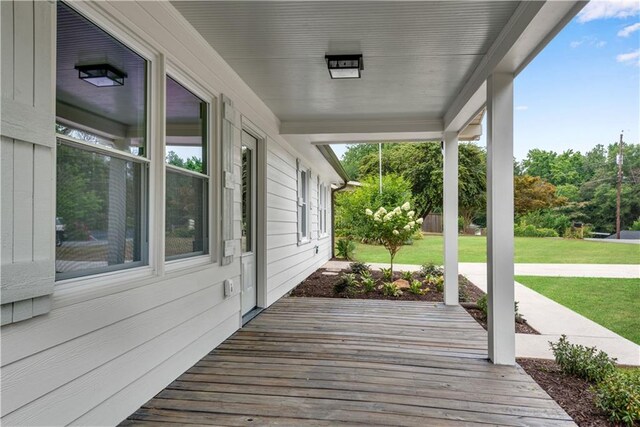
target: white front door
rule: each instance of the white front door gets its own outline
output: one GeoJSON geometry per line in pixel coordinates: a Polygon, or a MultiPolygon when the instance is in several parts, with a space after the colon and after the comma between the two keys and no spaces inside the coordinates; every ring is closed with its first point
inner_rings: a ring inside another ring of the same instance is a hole
{"type": "Polygon", "coordinates": [[[242,277],[242,314],[244,315],[256,307],[257,303],[256,256],[256,181],[257,139],[243,131],[242,134],[242,230],[241,253],[242,277]]]}

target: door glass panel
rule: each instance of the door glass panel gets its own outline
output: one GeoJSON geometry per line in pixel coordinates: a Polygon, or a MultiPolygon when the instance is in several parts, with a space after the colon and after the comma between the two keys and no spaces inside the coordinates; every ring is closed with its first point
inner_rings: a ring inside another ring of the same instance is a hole
{"type": "Polygon", "coordinates": [[[252,246],[253,224],[252,207],[253,195],[252,181],[253,161],[253,153],[251,149],[244,145],[242,147],[242,244],[242,252],[249,252],[253,250],[252,246]]]}

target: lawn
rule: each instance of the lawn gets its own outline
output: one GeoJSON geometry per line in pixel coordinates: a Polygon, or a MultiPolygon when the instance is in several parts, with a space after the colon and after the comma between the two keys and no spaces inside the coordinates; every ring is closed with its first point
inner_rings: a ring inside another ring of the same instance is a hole
{"type": "MultiPolygon", "coordinates": [[[[573,240],[558,238],[539,238],[515,237],[515,263],[564,263],[615,264],[640,264],[640,245],[610,243],[593,241],[573,240]]],[[[426,235],[423,239],[414,241],[413,245],[404,246],[397,255],[394,262],[400,264],[415,264],[420,265],[426,262],[443,264],[443,240],[441,235],[426,235]]],[[[486,262],[486,237],[480,236],[459,236],[459,262],[486,262]]],[[[355,256],[359,261],[368,262],[389,262],[389,254],[382,246],[357,244],[355,256]]]]}
{"type": "Polygon", "coordinates": [[[636,343],[640,344],[640,293],[640,279],[583,278],[561,277],[516,276],[516,281],[536,291],[628,339],[636,343]]]}

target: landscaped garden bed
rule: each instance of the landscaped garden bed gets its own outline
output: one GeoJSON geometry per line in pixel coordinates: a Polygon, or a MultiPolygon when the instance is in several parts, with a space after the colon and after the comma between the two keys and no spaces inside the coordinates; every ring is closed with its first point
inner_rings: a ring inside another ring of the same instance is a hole
{"type": "MultiPolygon", "coordinates": [[[[293,290],[290,295],[294,297],[354,298],[359,299],[374,299],[442,302],[444,282],[441,268],[431,265],[424,265],[419,272],[394,272],[392,276],[389,270],[372,270],[364,263],[351,263],[349,269],[327,269],[321,268],[308,277],[293,290]]],[[[466,278],[459,274],[459,299],[461,304],[480,325],[487,330],[486,307],[486,294],[466,278]]],[[[516,317],[516,333],[539,334],[520,316],[516,317]]]]}

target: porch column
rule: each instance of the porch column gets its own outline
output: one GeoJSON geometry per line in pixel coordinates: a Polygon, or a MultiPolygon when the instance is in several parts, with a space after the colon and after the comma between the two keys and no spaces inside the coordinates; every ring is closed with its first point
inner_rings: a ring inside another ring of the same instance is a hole
{"type": "Polygon", "coordinates": [[[458,294],[458,136],[457,132],[444,132],[444,139],[443,162],[443,229],[444,251],[444,301],[446,305],[459,305],[458,294]]]}
{"type": "Polygon", "coordinates": [[[514,219],[513,178],[513,73],[494,73],[487,80],[487,283],[488,305],[488,345],[489,357],[494,364],[511,365],[515,364],[514,277],[514,246],[513,223],[514,219]]]}

